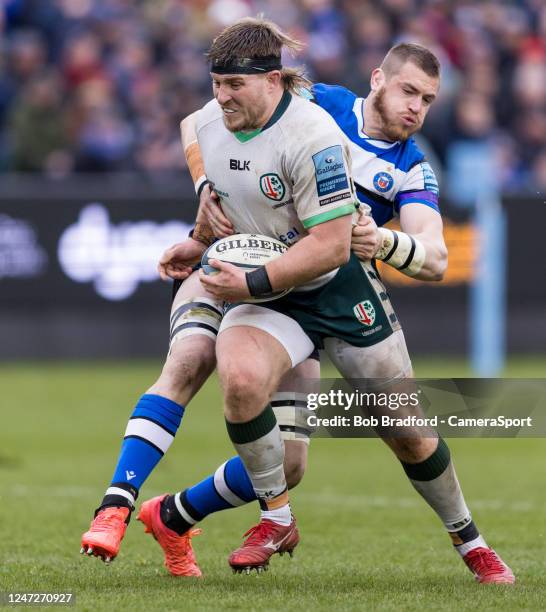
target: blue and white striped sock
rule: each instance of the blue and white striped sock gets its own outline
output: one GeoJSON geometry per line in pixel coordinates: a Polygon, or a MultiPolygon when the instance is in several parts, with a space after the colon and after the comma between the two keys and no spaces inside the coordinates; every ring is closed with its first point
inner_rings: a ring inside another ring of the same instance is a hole
{"type": "Polygon", "coordinates": [[[127,425],[117,466],[110,486],[107,490],[100,507],[116,505],[129,506],[133,508],[140,488],[170,446],[180,425],[184,411],[184,407],[166,398],[152,394],[145,394],[140,399],[127,425]]]}
{"type": "Polygon", "coordinates": [[[163,502],[161,512],[161,518],[168,527],[179,534],[183,533],[210,514],[219,511],[244,505],[256,500],[254,489],[243,464],[239,456],[235,456],[220,466],[213,474],[197,484],[172,496],[168,496],[163,502]]]}

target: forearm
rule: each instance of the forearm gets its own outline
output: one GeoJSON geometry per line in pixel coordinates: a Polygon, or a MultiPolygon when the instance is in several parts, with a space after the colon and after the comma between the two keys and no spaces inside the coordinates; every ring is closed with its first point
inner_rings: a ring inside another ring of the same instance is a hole
{"type": "MultiPolygon", "coordinates": [[[[193,113],[184,119],[180,124],[182,145],[189,170],[195,187],[196,193],[199,197],[207,182],[203,160],[197,138],[195,123],[196,113],[193,113]]],[[[196,215],[195,226],[193,233],[193,238],[207,245],[211,244],[214,240],[214,233],[207,220],[200,202],[196,215]]]]}
{"type": "Polygon", "coordinates": [[[348,261],[350,253],[350,225],[347,226],[346,236],[342,235],[325,240],[323,235],[310,234],[299,241],[280,257],[266,265],[266,269],[273,291],[302,285],[342,265],[348,261]]]}
{"type": "Polygon", "coordinates": [[[382,238],[382,243],[375,257],[403,273],[417,279],[427,281],[438,281],[442,280],[447,264],[447,251],[443,238],[437,239],[426,232],[416,233],[410,233],[380,228],[379,231],[382,238]]]}

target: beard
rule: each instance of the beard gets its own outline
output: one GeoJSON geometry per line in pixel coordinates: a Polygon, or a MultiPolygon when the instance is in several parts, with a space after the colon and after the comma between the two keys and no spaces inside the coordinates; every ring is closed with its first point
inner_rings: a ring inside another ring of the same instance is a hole
{"type": "Polygon", "coordinates": [[[242,110],[239,107],[235,116],[231,119],[230,115],[223,114],[223,121],[226,128],[231,132],[248,131],[254,130],[260,127],[260,117],[258,109],[253,108],[242,110]]]}
{"type": "Polygon", "coordinates": [[[378,90],[373,99],[372,105],[374,110],[381,120],[381,129],[388,140],[393,142],[406,140],[419,129],[420,125],[416,125],[413,127],[408,127],[396,122],[397,122],[396,118],[391,117],[386,107],[385,100],[385,86],[378,90]]]}

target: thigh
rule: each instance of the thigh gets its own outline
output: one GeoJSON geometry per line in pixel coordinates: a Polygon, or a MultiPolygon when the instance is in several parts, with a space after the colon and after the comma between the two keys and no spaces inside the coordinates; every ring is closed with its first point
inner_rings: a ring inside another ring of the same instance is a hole
{"type": "Polygon", "coordinates": [[[223,315],[223,302],[213,297],[200,283],[198,270],[182,283],[174,297],[171,310],[170,325],[169,350],[173,351],[179,341],[185,338],[198,335],[206,337],[215,342],[223,315]]]}
{"type": "Polygon", "coordinates": [[[239,325],[222,329],[216,344],[216,354],[218,371],[223,388],[237,386],[244,390],[244,386],[248,392],[270,395],[275,391],[281,378],[291,367],[290,357],[281,343],[268,333],[255,327],[239,325]]]}
{"type": "Polygon", "coordinates": [[[183,405],[187,404],[201,387],[215,367],[215,344],[223,313],[223,303],[212,297],[202,286],[197,273],[194,273],[179,286],[173,298],[170,318],[169,351],[160,376],[146,392],[163,396],[183,405]]]}
{"type": "Polygon", "coordinates": [[[412,377],[412,367],[403,332],[400,328],[383,340],[373,345],[362,347],[354,346],[337,338],[325,338],[325,347],[328,355],[342,376],[348,379],[376,379],[386,384],[393,380],[412,377]]]}
{"type": "Polygon", "coordinates": [[[314,350],[313,344],[298,322],[283,313],[255,304],[240,304],[230,309],[224,316],[220,329],[220,337],[232,328],[243,327],[249,330],[257,330],[269,338],[264,339],[276,352],[280,346],[282,351],[289,359],[289,365],[286,371],[304,361],[314,350]]]}

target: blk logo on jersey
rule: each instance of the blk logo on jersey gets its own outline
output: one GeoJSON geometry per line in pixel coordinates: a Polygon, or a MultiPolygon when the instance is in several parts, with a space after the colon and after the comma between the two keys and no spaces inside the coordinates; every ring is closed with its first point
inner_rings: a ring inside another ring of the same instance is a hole
{"type": "Polygon", "coordinates": [[[375,321],[376,315],[375,309],[373,305],[368,299],[364,301],[360,302],[353,307],[353,311],[358,321],[364,325],[369,327],[373,325],[375,321]]]}
{"type": "Polygon", "coordinates": [[[385,172],[378,172],[373,178],[373,185],[379,192],[384,193],[388,192],[392,187],[394,183],[394,179],[389,173],[385,172]]]}
{"type": "Polygon", "coordinates": [[[286,190],[284,184],[280,178],[276,173],[270,173],[260,176],[260,188],[263,194],[268,198],[275,201],[279,201],[283,199],[286,190]]]}
{"type": "Polygon", "coordinates": [[[250,171],[250,161],[243,161],[234,159],[230,159],[230,170],[246,171],[250,171]]]}

